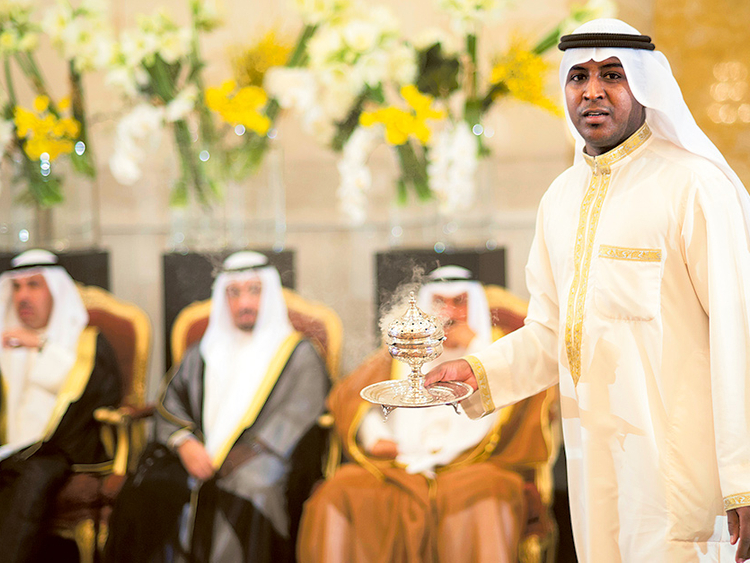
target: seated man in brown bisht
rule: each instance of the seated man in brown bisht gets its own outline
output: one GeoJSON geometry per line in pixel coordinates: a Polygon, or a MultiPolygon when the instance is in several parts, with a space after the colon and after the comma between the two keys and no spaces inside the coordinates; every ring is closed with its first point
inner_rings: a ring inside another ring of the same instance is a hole
{"type": "MultiPolygon", "coordinates": [[[[298,556],[302,563],[414,562],[516,562],[519,539],[527,521],[525,478],[533,464],[546,462],[550,453],[542,431],[543,412],[552,396],[543,393],[492,416],[474,421],[446,406],[421,409],[395,409],[384,423],[380,408],[362,400],[358,392],[371,383],[407,376],[408,366],[391,358],[383,347],[333,389],[327,401],[351,463],[344,464],[306,503],[300,528],[298,556]]],[[[482,283],[471,280],[471,271],[448,265],[432,272],[418,293],[418,307],[430,314],[438,314],[446,318],[444,351],[439,361],[460,357],[487,344],[501,335],[493,333],[488,303],[482,283]]]]}
{"type": "Polygon", "coordinates": [[[41,543],[40,538],[55,495],[71,472],[73,464],[90,464],[105,461],[106,457],[100,438],[100,427],[93,417],[95,408],[118,405],[121,397],[121,377],[112,348],[96,329],[87,327],[89,316],[74,282],[52,253],[41,250],[29,250],[13,259],[9,270],[0,275],[0,333],[3,337],[0,352],[0,547],[2,561],[10,563],[36,560],[41,543]]]}
{"type": "Polygon", "coordinates": [[[301,437],[311,428],[322,411],[329,385],[326,367],[313,346],[291,327],[277,269],[268,265],[266,256],[252,252],[239,252],[229,256],[214,283],[208,327],[200,343],[189,350],[162,394],[155,422],[155,443],[148,448],[134,476],[125,483],[113,512],[105,561],[137,563],[166,560],[181,554],[196,562],[281,562],[293,559],[285,494],[290,467],[290,456],[301,437]],[[180,519],[184,511],[191,516],[180,519]],[[190,510],[184,508],[192,499],[190,510]]]}

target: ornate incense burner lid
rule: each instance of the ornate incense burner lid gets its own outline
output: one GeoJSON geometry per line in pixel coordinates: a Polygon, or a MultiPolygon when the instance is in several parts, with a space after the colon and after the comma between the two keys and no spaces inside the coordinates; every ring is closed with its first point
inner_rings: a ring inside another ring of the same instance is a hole
{"type": "Polygon", "coordinates": [[[425,314],[416,304],[416,298],[412,291],[409,298],[409,306],[404,315],[390,323],[386,332],[385,342],[392,356],[413,365],[420,365],[436,358],[442,353],[442,344],[445,339],[444,333],[441,323],[434,317],[425,314]]]}

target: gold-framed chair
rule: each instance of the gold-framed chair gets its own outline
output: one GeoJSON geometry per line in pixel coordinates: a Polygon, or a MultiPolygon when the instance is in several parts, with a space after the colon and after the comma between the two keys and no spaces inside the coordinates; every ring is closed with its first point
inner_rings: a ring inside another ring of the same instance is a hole
{"type": "Polygon", "coordinates": [[[103,548],[107,535],[107,523],[112,506],[122,484],[128,467],[136,461],[144,444],[144,432],[142,420],[153,413],[153,407],[146,404],[146,381],[152,334],[151,323],[145,312],[137,306],[119,299],[109,292],[98,287],[78,284],[78,288],[89,315],[89,325],[97,328],[111,344],[122,375],[123,399],[118,408],[100,408],[95,413],[95,418],[102,423],[102,438],[106,451],[112,455],[112,461],[96,467],[74,466],[74,472],[56,496],[51,524],[53,534],[76,541],[81,563],[93,563],[96,557],[96,550],[103,548]]]}
{"type": "MultiPolygon", "coordinates": [[[[291,289],[283,288],[282,291],[287,307],[289,318],[294,329],[305,335],[313,344],[326,364],[330,379],[334,382],[338,379],[343,331],[340,319],[333,309],[319,302],[306,299],[291,289]]],[[[199,341],[207,329],[211,305],[211,299],[191,303],[181,311],[176,318],[171,331],[171,351],[174,365],[179,364],[187,348],[199,341]]]]}
{"type": "MultiPolygon", "coordinates": [[[[556,557],[558,532],[552,509],[554,494],[553,468],[558,455],[560,443],[559,418],[557,414],[557,393],[547,392],[544,399],[539,424],[548,454],[544,461],[522,462],[522,475],[526,481],[524,493],[529,505],[529,518],[522,532],[521,539],[518,549],[518,563],[555,563],[556,557]]],[[[484,285],[485,293],[488,302],[493,330],[493,338],[497,339],[523,326],[528,306],[527,302],[498,285],[484,285]]],[[[334,475],[341,458],[340,454],[335,458],[331,455],[325,477],[329,478],[334,475]]],[[[333,415],[329,415],[331,421],[325,421],[333,427],[333,415]]]]}
{"type": "MultiPolygon", "coordinates": [[[[341,455],[341,445],[336,434],[330,431],[333,419],[328,413],[319,417],[318,422],[300,441],[292,456],[291,469],[294,478],[289,477],[291,485],[287,491],[291,541],[295,541],[297,527],[302,510],[302,505],[315,483],[334,470],[341,455]],[[315,460],[320,455],[320,464],[315,460]]],[[[322,303],[306,299],[288,288],[282,288],[283,294],[292,326],[312,343],[325,363],[332,385],[339,376],[343,330],[341,320],[334,310],[322,303]]],[[[184,308],[176,318],[171,331],[171,353],[175,365],[179,364],[187,348],[199,341],[207,328],[211,306],[211,299],[193,303],[184,308]]]]}

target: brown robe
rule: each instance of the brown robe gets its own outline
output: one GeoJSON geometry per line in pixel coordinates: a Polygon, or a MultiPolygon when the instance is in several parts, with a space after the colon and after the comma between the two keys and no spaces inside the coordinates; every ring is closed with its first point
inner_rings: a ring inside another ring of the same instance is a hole
{"type": "Polygon", "coordinates": [[[533,481],[536,468],[546,463],[555,453],[549,425],[549,411],[556,391],[549,390],[510,407],[498,417],[498,422],[479,444],[459,456],[447,466],[439,467],[434,479],[418,474],[408,474],[394,462],[368,456],[357,444],[356,435],[363,416],[371,406],[359,398],[359,391],[368,384],[389,379],[392,359],[384,349],[377,352],[333,389],[328,399],[329,410],[334,416],[336,429],[350,463],[343,464],[332,478],[322,484],[305,505],[297,549],[300,563],[365,563],[412,563],[434,561],[489,562],[516,561],[519,539],[527,523],[528,505],[524,492],[525,483],[533,481]]]}

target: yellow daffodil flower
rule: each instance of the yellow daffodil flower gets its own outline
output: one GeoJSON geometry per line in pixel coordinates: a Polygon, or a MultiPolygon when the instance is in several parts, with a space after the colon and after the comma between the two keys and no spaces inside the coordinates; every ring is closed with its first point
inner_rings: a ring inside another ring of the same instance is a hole
{"type": "Polygon", "coordinates": [[[423,145],[429,142],[431,135],[431,130],[427,124],[427,120],[441,120],[447,116],[447,112],[433,108],[434,99],[430,96],[423,94],[413,85],[408,85],[401,88],[401,95],[409,106],[408,110],[393,106],[388,107],[369,112],[363,112],[360,117],[360,124],[365,127],[371,127],[377,124],[382,124],[385,129],[385,138],[388,143],[395,146],[404,144],[408,141],[409,137],[413,137],[423,145]]]}
{"type": "Polygon", "coordinates": [[[507,87],[508,94],[520,100],[533,104],[558,116],[562,116],[562,111],[558,104],[548,97],[545,93],[545,79],[551,67],[540,55],[533,53],[523,40],[515,39],[506,54],[496,60],[491,73],[490,81],[493,85],[501,83],[507,87]]]}
{"type": "Polygon", "coordinates": [[[219,87],[214,87],[206,89],[205,101],[208,108],[219,114],[224,121],[232,125],[242,125],[248,129],[262,135],[267,133],[271,125],[271,120],[260,111],[268,101],[268,96],[262,88],[255,86],[249,86],[237,89],[235,81],[226,81],[219,87]]]}
{"type": "MultiPolygon", "coordinates": [[[[23,146],[26,155],[33,160],[38,160],[45,153],[49,155],[49,160],[53,161],[61,155],[72,153],[77,138],[80,132],[80,123],[72,117],[57,117],[49,112],[50,100],[45,96],[38,96],[34,101],[33,106],[36,113],[20,106],[14,107],[14,121],[18,137],[24,141],[23,146]]],[[[66,104],[59,104],[58,107],[63,108],[66,104]]]]}

